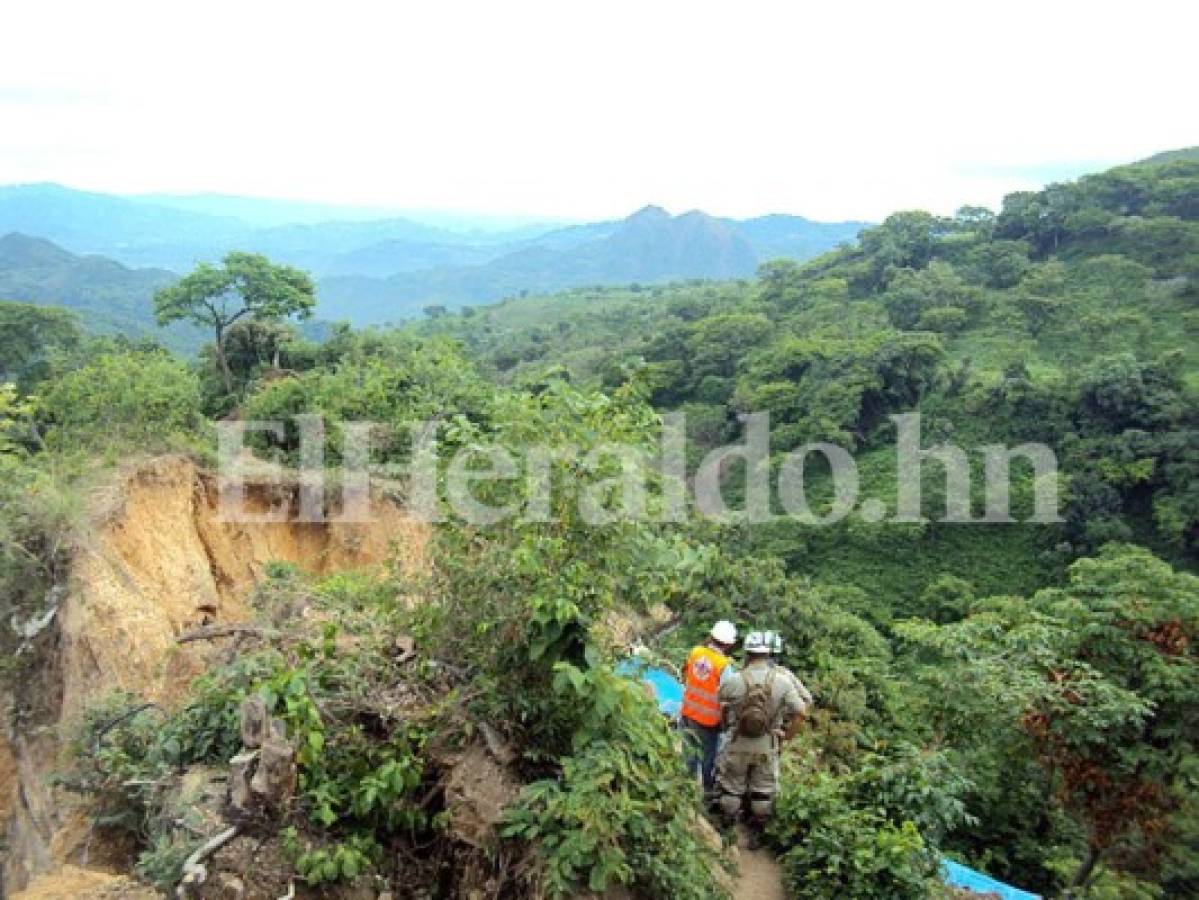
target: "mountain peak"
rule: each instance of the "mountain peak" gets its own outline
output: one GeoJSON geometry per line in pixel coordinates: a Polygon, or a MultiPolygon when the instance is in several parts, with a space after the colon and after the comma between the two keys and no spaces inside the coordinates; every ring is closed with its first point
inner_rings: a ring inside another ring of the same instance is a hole
{"type": "Polygon", "coordinates": [[[648,204],[627,217],[626,222],[640,222],[663,221],[671,219],[670,214],[662,207],[652,204],[648,204]]]}
{"type": "Polygon", "coordinates": [[[14,231],[0,237],[0,266],[59,265],[74,260],[72,254],[48,240],[14,231]]]}

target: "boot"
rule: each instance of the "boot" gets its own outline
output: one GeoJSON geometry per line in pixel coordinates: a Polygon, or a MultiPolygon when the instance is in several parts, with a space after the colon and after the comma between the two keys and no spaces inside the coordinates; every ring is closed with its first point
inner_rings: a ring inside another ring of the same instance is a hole
{"type": "Polygon", "coordinates": [[[752,852],[760,850],[763,846],[765,842],[765,823],[759,820],[751,818],[747,826],[747,840],[746,845],[748,850],[752,852]]]}

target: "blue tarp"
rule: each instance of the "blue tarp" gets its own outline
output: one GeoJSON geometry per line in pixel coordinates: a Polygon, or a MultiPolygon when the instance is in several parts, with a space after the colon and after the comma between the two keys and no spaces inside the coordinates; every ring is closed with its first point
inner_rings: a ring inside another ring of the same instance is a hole
{"type": "Polygon", "coordinates": [[[637,679],[651,688],[657,702],[659,710],[665,715],[672,718],[678,715],[682,703],[683,693],[683,686],[666,670],[650,666],[637,659],[633,658],[622,661],[617,665],[616,670],[618,674],[637,679]]]}
{"type": "Polygon", "coordinates": [[[1003,900],[1039,900],[1040,895],[1027,892],[1003,883],[989,876],[946,858],[941,859],[941,874],[943,882],[949,885],[983,895],[996,895],[1003,900]]]}
{"type": "MultiPolygon", "coordinates": [[[[671,718],[678,714],[682,704],[683,688],[679,681],[664,669],[650,666],[638,658],[628,658],[619,663],[615,669],[618,674],[641,681],[652,689],[660,711],[671,718]]],[[[983,895],[996,895],[1003,900],[1040,900],[1040,895],[1027,892],[1003,883],[980,872],[946,858],[941,859],[941,874],[943,882],[951,886],[971,891],[983,895]]]]}

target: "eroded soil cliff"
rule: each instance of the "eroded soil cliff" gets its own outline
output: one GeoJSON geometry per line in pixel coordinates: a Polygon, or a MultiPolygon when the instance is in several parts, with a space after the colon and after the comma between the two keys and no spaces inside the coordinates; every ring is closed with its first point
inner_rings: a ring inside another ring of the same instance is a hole
{"type": "Polygon", "coordinates": [[[329,504],[324,522],[297,521],[298,486],[251,479],[246,484],[244,510],[252,516],[282,511],[284,521],[232,521],[221,512],[219,480],[185,457],[155,458],[124,471],[93,499],[90,523],[77,538],[70,574],[49,627],[37,640],[37,667],[5,701],[19,710],[6,734],[0,734],[0,826],[7,835],[0,896],[11,896],[39,875],[46,875],[35,891],[65,880],[75,885],[102,881],[62,866],[104,868],[103,850],[93,846],[86,822],[47,781],[59,757],[63,734],[91,698],[119,688],[169,707],[220,648],[209,642],[177,643],[182,634],[201,625],[244,622],[250,617],[246,598],[270,562],[286,562],[312,573],[395,565],[414,575],[424,569],[428,527],[407,517],[395,502],[374,496],[369,522],[339,524],[337,502],[329,504]]]}

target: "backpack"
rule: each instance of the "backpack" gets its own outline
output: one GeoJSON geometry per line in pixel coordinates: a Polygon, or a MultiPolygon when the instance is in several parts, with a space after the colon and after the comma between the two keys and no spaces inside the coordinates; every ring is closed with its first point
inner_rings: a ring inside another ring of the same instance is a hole
{"type": "Polygon", "coordinates": [[[760,738],[768,732],[772,718],[771,711],[772,689],[777,669],[772,668],[764,681],[753,685],[746,677],[748,689],[738,708],[737,727],[738,734],[747,738],[760,738]]]}

